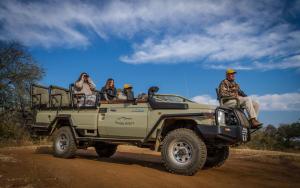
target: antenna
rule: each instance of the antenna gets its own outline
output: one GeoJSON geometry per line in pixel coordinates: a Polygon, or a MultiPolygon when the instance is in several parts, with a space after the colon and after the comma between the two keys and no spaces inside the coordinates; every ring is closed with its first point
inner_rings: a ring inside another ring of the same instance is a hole
{"type": "Polygon", "coordinates": [[[189,98],[190,98],[190,92],[189,87],[186,76],[186,72],[184,72],[184,80],[186,92],[186,96],[189,98]]]}

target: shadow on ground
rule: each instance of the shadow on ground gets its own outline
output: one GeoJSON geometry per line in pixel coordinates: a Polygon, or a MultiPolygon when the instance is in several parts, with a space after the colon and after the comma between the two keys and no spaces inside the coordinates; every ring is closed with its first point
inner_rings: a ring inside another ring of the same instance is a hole
{"type": "MultiPolygon", "coordinates": [[[[94,150],[77,150],[75,158],[82,159],[98,161],[117,164],[130,165],[139,165],[143,167],[151,168],[162,171],[166,171],[162,164],[161,160],[161,156],[157,155],[138,153],[125,152],[121,151],[117,151],[112,157],[108,158],[99,158],[94,150]]],[[[36,154],[42,154],[53,155],[53,151],[52,147],[48,146],[39,146],[35,151],[36,154]]]]}

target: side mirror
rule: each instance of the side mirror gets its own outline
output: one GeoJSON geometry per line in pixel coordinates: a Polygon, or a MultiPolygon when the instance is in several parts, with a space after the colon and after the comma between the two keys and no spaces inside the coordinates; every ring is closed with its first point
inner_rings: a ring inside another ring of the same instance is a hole
{"type": "Polygon", "coordinates": [[[148,96],[151,98],[153,95],[159,91],[159,88],[157,86],[153,86],[149,88],[148,91],[148,96]]]}

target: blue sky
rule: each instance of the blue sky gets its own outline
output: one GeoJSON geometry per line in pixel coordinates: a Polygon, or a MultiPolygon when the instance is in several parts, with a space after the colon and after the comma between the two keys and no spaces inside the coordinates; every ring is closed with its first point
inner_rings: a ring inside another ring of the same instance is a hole
{"type": "Polygon", "coordinates": [[[0,1],[0,40],[16,40],[22,42],[27,47],[39,64],[45,68],[46,74],[41,83],[47,85],[51,84],[67,87],[69,83],[74,82],[82,71],[89,72],[99,89],[110,76],[115,79],[117,87],[121,87],[125,83],[133,84],[135,93],[145,92],[149,86],[158,85],[161,93],[173,93],[186,96],[198,102],[213,104],[217,104],[215,90],[219,83],[224,77],[225,68],[233,68],[238,71],[237,81],[246,93],[260,102],[261,106],[260,120],[267,124],[276,124],[294,122],[300,118],[300,1],[282,1],[278,0],[246,1],[242,0],[214,1],[186,0],[144,1],[29,1],[4,0],[0,1]]]}

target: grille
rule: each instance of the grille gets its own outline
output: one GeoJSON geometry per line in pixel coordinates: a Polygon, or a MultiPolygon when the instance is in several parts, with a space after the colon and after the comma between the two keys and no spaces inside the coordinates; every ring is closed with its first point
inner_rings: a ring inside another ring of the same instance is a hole
{"type": "Polygon", "coordinates": [[[239,125],[238,119],[237,118],[233,110],[226,110],[225,113],[225,121],[226,125],[231,126],[235,126],[239,125]]]}
{"type": "Polygon", "coordinates": [[[237,115],[239,119],[242,126],[247,128],[251,127],[250,126],[249,122],[245,114],[240,110],[236,109],[235,112],[237,115]]]}

